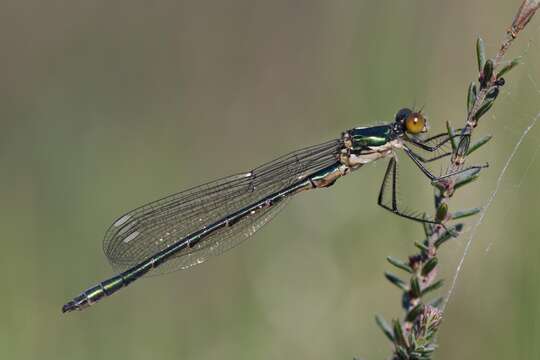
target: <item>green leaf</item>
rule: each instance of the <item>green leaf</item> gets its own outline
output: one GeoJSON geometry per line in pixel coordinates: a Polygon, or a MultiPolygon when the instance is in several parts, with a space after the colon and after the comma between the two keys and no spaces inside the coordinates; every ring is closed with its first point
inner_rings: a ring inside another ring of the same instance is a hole
{"type": "Polygon", "coordinates": [[[454,186],[454,190],[456,190],[461,187],[466,185],[471,182],[476,180],[479,176],[479,171],[480,173],[481,169],[477,168],[465,172],[457,176],[454,186]]]}
{"type": "Polygon", "coordinates": [[[414,276],[411,279],[410,284],[410,288],[411,296],[414,298],[419,298],[422,294],[422,293],[419,282],[418,277],[414,276]]]}
{"type": "Polygon", "coordinates": [[[475,215],[481,211],[481,208],[472,208],[470,209],[469,209],[457,211],[451,214],[451,219],[456,220],[454,219],[459,219],[475,215]]]}
{"type": "Polygon", "coordinates": [[[494,99],[486,99],[485,101],[475,114],[474,117],[477,121],[478,120],[486,113],[490,110],[493,105],[494,101],[494,99]]]}
{"type": "Polygon", "coordinates": [[[406,283],[398,277],[395,275],[389,272],[385,272],[384,274],[388,281],[389,281],[393,284],[399,288],[404,291],[408,291],[409,290],[406,283]]]}
{"type": "Polygon", "coordinates": [[[481,86],[483,89],[486,85],[491,79],[493,75],[494,65],[493,61],[489,58],[484,64],[481,78],[482,80],[481,82],[481,86]]]}
{"type": "Polygon", "coordinates": [[[377,315],[376,314],[375,319],[375,320],[377,324],[381,329],[388,339],[392,342],[394,342],[394,337],[393,332],[390,326],[381,316],[377,315]]]}
{"type": "Polygon", "coordinates": [[[405,347],[403,348],[407,348],[408,344],[403,332],[402,326],[399,320],[395,319],[393,321],[393,331],[395,342],[399,345],[405,347]]]}
{"type": "MultiPolygon", "coordinates": [[[[419,345],[418,340],[419,340],[416,336],[415,332],[414,331],[410,331],[408,335],[409,335],[408,341],[409,339],[410,348],[409,353],[412,354],[414,353],[416,348],[418,348],[419,345]]],[[[405,321],[407,321],[406,319],[405,321]]]]}
{"type": "Polygon", "coordinates": [[[401,346],[396,346],[395,351],[398,356],[398,359],[404,359],[402,360],[410,359],[410,357],[406,349],[407,348],[405,348],[401,346]]]}
{"type": "Polygon", "coordinates": [[[412,273],[412,269],[409,265],[408,263],[402,261],[389,256],[388,255],[387,260],[388,262],[394,266],[405,271],[409,273],[412,273]]]}
{"type": "Polygon", "coordinates": [[[520,57],[513,59],[513,60],[502,68],[497,74],[497,79],[501,78],[503,75],[507,73],[515,67],[521,63],[521,57],[520,57]]]}
{"type": "Polygon", "coordinates": [[[492,139],[492,135],[488,135],[483,137],[476,142],[469,146],[469,148],[467,152],[467,156],[469,155],[484,145],[492,139]]]}
{"type": "Polygon", "coordinates": [[[414,245],[418,248],[424,252],[426,252],[426,254],[429,250],[429,248],[425,245],[418,242],[415,242],[414,245]]]}
{"type": "Polygon", "coordinates": [[[467,109],[469,113],[473,107],[476,100],[477,92],[476,84],[473,82],[471,82],[468,89],[467,98],[467,109]]]}
{"type": "Polygon", "coordinates": [[[412,357],[413,353],[411,353],[411,355],[410,359],[421,360],[429,360],[432,358],[431,355],[436,349],[436,345],[432,344],[428,344],[430,345],[426,345],[419,349],[417,349],[417,352],[413,355],[417,357],[412,357]]]}
{"type": "Polygon", "coordinates": [[[426,295],[428,293],[438,289],[443,286],[443,281],[442,279],[430,285],[423,289],[422,294],[422,295],[426,295]]]}
{"type": "Polygon", "coordinates": [[[442,234],[439,237],[435,242],[434,245],[437,249],[438,248],[443,244],[450,239],[454,237],[461,232],[463,228],[463,224],[459,223],[449,228],[442,234]]]}
{"type": "Polygon", "coordinates": [[[422,276],[426,276],[437,266],[438,262],[438,258],[434,257],[432,258],[430,258],[424,265],[421,272],[422,276]]]}
{"type": "Polygon", "coordinates": [[[478,71],[481,72],[484,67],[486,60],[485,51],[485,47],[483,39],[480,37],[477,38],[476,47],[476,53],[477,57],[478,71]]]}
{"type": "Polygon", "coordinates": [[[420,303],[409,311],[406,316],[405,319],[405,321],[410,322],[412,322],[416,320],[418,316],[422,313],[424,305],[420,303]]]}

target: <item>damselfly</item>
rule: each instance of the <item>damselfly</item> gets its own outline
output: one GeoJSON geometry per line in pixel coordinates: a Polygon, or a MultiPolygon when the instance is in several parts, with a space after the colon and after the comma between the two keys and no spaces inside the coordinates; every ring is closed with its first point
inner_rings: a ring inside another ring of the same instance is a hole
{"type": "Polygon", "coordinates": [[[145,205],[127,213],[116,220],[107,231],[103,243],[104,251],[112,266],[121,273],[86,290],[63,306],[62,312],[81,310],[114,293],[146,274],[155,274],[182,269],[201,263],[210,256],[220,254],[248,238],[275,215],[292,196],[304,191],[332,186],[337,179],[371,162],[383,158],[390,158],[378,197],[378,204],[396,214],[412,220],[435,223],[435,221],[402,210],[397,200],[397,159],[394,152],[400,148],[432,182],[482,167],[475,166],[455,171],[442,177],[434,176],[424,164],[448,156],[450,152],[434,155],[451,139],[446,132],[423,140],[419,134],[427,132],[427,121],[422,113],[404,108],[397,113],[394,121],[385,125],[353,128],[342,133],[340,138],[296,151],[247,172],[230,176],[178,193],[145,205]],[[428,157],[420,156],[419,149],[432,154],[428,157]],[[386,198],[390,191],[390,201],[386,198]]]}

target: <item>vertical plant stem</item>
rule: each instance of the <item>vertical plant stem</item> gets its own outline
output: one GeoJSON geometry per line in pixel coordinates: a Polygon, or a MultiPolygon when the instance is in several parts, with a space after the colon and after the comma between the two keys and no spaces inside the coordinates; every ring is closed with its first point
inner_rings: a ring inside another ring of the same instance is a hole
{"type": "MultiPolygon", "coordinates": [[[[480,208],[450,212],[449,202],[457,190],[477,179],[479,175],[480,169],[474,169],[458,175],[445,178],[433,184],[435,188],[435,212],[433,218],[437,219],[437,224],[424,223],[425,240],[415,243],[420,252],[410,255],[407,262],[388,257],[389,263],[409,275],[409,280],[403,280],[394,274],[386,273],[386,278],[403,292],[401,302],[406,314],[402,320],[394,319],[391,326],[380,317],[376,317],[377,323],[393,344],[394,350],[391,359],[430,359],[436,347],[436,334],[441,322],[443,313],[441,307],[444,301],[441,297],[427,303],[425,297],[442,286],[442,280],[437,279],[438,265],[438,251],[443,244],[450,239],[459,235],[463,228],[463,224],[450,225],[451,221],[474,215],[480,212],[480,208]]],[[[445,174],[449,174],[462,168],[466,158],[469,154],[487,143],[492,138],[487,136],[471,144],[471,136],[481,117],[490,110],[499,93],[499,89],[505,82],[502,76],[507,73],[520,62],[516,59],[504,66],[503,59],[511,45],[529,22],[540,5],[540,0],[523,0],[506,34],[498,51],[493,58],[486,60],[484,47],[482,39],[477,40],[477,57],[479,68],[478,84],[473,83],[469,86],[467,97],[467,115],[465,124],[460,133],[457,142],[452,141],[452,154],[445,174]]],[[[450,137],[454,136],[455,130],[447,122],[447,129],[450,137]]]]}

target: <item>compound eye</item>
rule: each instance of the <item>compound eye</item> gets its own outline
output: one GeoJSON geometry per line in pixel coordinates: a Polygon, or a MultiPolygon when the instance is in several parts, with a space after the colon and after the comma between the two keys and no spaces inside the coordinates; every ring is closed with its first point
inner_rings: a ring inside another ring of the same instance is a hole
{"type": "Polygon", "coordinates": [[[411,115],[412,112],[413,111],[407,108],[401,108],[397,113],[395,117],[395,121],[397,122],[401,122],[408,118],[407,117],[411,115]]]}
{"type": "Polygon", "coordinates": [[[406,118],[405,123],[405,130],[409,133],[415,135],[426,131],[426,122],[424,117],[421,113],[415,112],[413,112],[406,118]]]}

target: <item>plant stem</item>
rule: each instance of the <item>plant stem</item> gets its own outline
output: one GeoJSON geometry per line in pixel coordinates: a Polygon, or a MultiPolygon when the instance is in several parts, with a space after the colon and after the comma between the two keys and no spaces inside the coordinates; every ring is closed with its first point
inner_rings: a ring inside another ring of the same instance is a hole
{"type": "MultiPolygon", "coordinates": [[[[449,212],[449,202],[457,189],[478,178],[479,169],[441,180],[435,184],[435,210],[434,217],[440,223],[434,224],[424,224],[425,240],[415,244],[421,251],[409,256],[408,261],[402,261],[389,257],[388,262],[409,275],[408,282],[391,273],[386,273],[387,279],[402,291],[402,306],[406,312],[403,320],[394,319],[391,326],[380,317],[376,317],[377,323],[394,345],[394,351],[391,359],[430,359],[436,347],[436,334],[441,322],[443,313],[440,307],[443,302],[441,298],[435,300],[430,303],[425,302],[424,297],[442,286],[442,280],[437,280],[438,250],[445,242],[453,237],[457,237],[463,228],[463,224],[449,225],[452,220],[477,214],[481,209],[473,209],[449,212]]],[[[465,124],[461,131],[457,144],[452,140],[453,152],[447,167],[446,175],[462,168],[466,158],[470,153],[487,143],[492,137],[484,137],[472,145],[470,140],[474,129],[478,124],[479,120],[492,106],[499,93],[499,88],[505,84],[502,76],[518,64],[518,59],[514,60],[497,72],[503,64],[502,60],[513,42],[531,19],[540,5],[540,0],[523,0],[510,26],[496,55],[491,59],[485,60],[484,45],[480,38],[477,42],[477,58],[479,67],[478,92],[476,84],[472,83],[468,89],[467,114],[465,124]]],[[[454,136],[454,129],[447,123],[449,137],[454,136]]]]}

